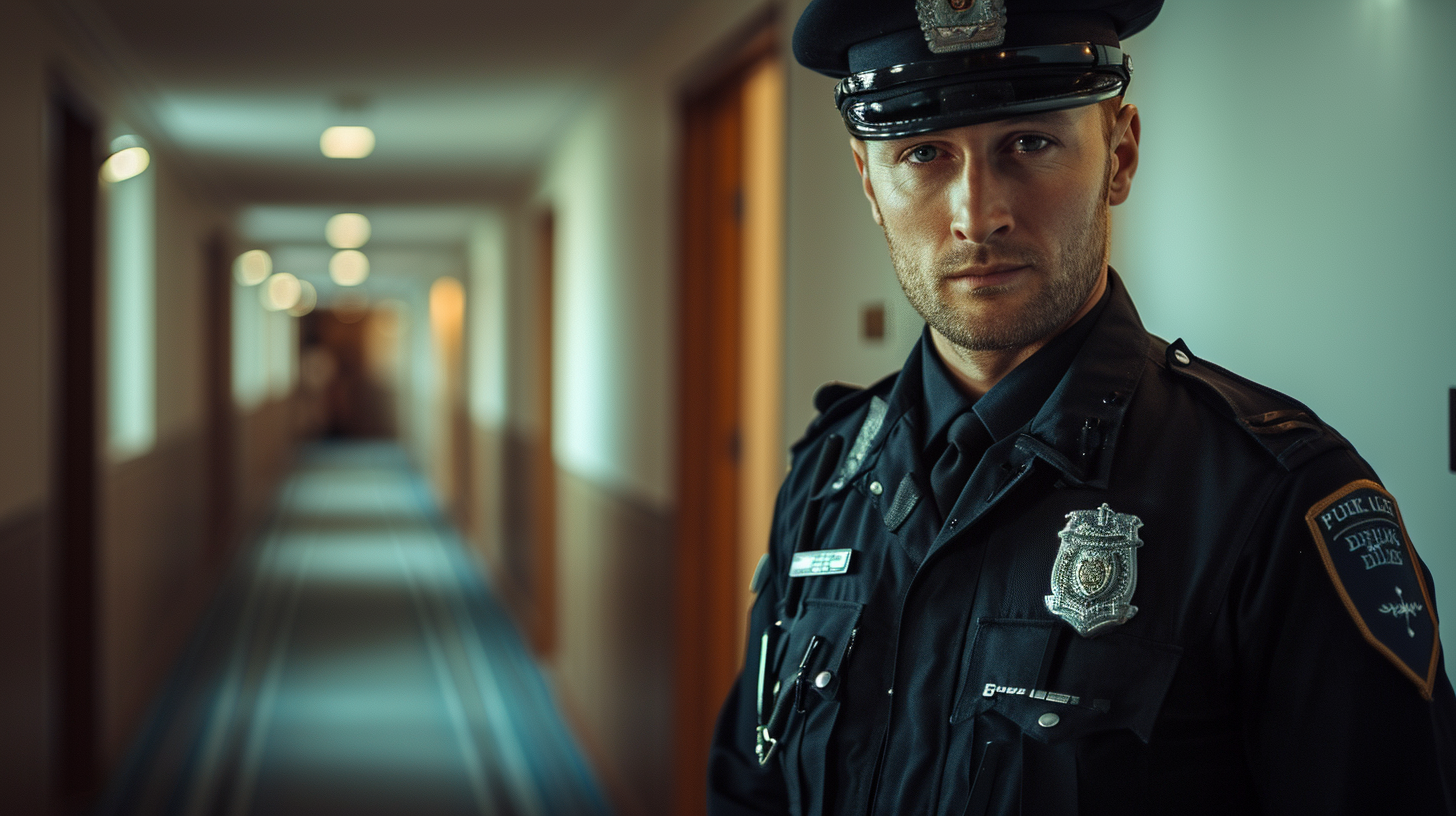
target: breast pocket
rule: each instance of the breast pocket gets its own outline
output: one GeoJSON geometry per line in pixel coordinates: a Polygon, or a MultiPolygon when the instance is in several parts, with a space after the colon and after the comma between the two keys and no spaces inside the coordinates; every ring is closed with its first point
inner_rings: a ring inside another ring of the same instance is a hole
{"type": "MultiPolygon", "coordinates": [[[[976,764],[984,773],[962,774],[956,786],[967,792],[971,802],[988,802],[993,784],[999,801],[1056,797],[1056,801],[1035,806],[1021,800],[1018,806],[1025,813],[1075,813],[1078,745],[1117,732],[1129,733],[1143,744],[1149,742],[1181,656],[1181,648],[1114,631],[1092,638],[1082,637],[1059,621],[980,619],[965,658],[952,722],[971,734],[978,745],[976,764]],[[1000,767],[983,768],[988,758],[1000,767]]],[[[986,812],[969,806],[967,813],[986,812]]]]}
{"type": "Polygon", "coordinates": [[[787,629],[775,691],[776,705],[785,707],[785,724],[781,754],[786,780],[797,813],[813,814],[822,812],[825,773],[824,758],[839,708],[838,698],[842,676],[848,667],[862,605],[856,602],[812,598],[805,600],[799,616],[791,621],[787,629]]]}

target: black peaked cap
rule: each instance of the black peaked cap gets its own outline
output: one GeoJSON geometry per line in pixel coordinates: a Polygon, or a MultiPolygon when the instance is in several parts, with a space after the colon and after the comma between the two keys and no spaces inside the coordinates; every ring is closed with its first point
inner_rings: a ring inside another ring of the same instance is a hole
{"type": "MultiPolygon", "coordinates": [[[[921,34],[915,0],[813,0],[799,19],[793,37],[793,52],[801,65],[831,77],[842,78],[854,72],[934,59],[921,34]],[[896,56],[900,61],[877,64],[852,64],[851,49],[884,37],[911,32],[913,36],[904,39],[920,47],[906,47],[896,56]]],[[[1005,0],[1007,22],[1004,46],[1008,48],[1038,45],[1085,42],[1114,46],[1148,26],[1160,11],[1164,0],[1005,0]]]]}
{"type": "Polygon", "coordinates": [[[1082,106],[1122,96],[1132,76],[1131,60],[1121,49],[1121,41],[1151,24],[1164,0],[812,0],[797,23],[793,45],[800,64],[840,80],[834,100],[851,134],[863,139],[894,139],[994,120],[1082,106]]]}

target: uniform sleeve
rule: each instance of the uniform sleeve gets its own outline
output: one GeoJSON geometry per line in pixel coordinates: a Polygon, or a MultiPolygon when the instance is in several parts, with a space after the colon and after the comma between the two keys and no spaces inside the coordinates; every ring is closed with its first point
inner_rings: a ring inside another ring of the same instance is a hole
{"type": "Polygon", "coordinates": [[[748,816],[752,814],[789,814],[789,802],[780,763],[776,760],[760,765],[755,749],[758,712],[756,703],[760,642],[763,633],[772,622],[780,585],[776,558],[786,537],[787,520],[785,506],[793,503],[788,500],[789,488],[787,484],[781,491],[775,508],[774,531],[769,548],[769,559],[764,568],[768,573],[750,613],[744,664],[720,711],[710,751],[708,770],[708,813],[712,816],[748,816]]]}
{"type": "Polygon", "coordinates": [[[760,635],[771,622],[768,610],[773,608],[772,592],[767,586],[756,602],[750,617],[749,640],[744,665],[719,714],[709,758],[708,779],[708,813],[712,816],[747,816],[751,814],[788,814],[789,806],[783,777],[777,759],[760,766],[755,751],[757,719],[757,672],[760,635]]]}
{"type": "MultiPolygon", "coordinates": [[[[1456,697],[1443,667],[1438,644],[1423,648],[1437,651],[1430,696],[1394,658],[1376,645],[1381,636],[1370,634],[1371,623],[1385,626],[1393,605],[1368,602],[1361,597],[1412,598],[1394,591],[1396,576],[1414,582],[1417,570],[1434,596],[1429,574],[1418,561],[1376,569],[1355,564],[1340,583],[1335,578],[1325,547],[1312,530],[1311,510],[1351,489],[1365,465],[1347,451],[1302,467],[1268,502],[1234,579],[1225,615],[1236,656],[1241,729],[1252,776],[1267,813],[1372,814],[1456,814],[1456,697]],[[1360,611],[1371,620],[1362,625],[1360,611]]],[[[1346,537],[1335,542],[1349,556],[1355,545],[1345,548],[1346,537]]]]}

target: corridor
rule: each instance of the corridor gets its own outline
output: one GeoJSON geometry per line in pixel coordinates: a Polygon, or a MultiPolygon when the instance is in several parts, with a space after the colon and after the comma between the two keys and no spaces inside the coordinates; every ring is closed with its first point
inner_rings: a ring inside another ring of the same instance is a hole
{"type": "MultiPolygon", "coordinates": [[[[0,419],[0,816],[703,815],[710,741],[723,700],[742,667],[753,576],[767,545],[789,450],[816,415],[812,396],[824,382],[874,383],[902,366],[926,325],[901,288],[834,102],[835,81],[797,64],[794,25],[811,0],[561,0],[550,5],[487,0],[174,2],[170,0],[1,0],[0,13],[0,419]]],[[[1393,494],[1446,610],[1456,608],[1456,553],[1447,519],[1456,487],[1456,278],[1449,243],[1456,154],[1415,144],[1456,124],[1456,75],[1442,61],[1456,30],[1456,3],[1383,0],[1170,2],[1136,45],[1137,78],[1127,94],[1144,121],[1135,192],[1111,216],[1111,259],[1149,331],[1306,403],[1358,447],[1393,494]]]]}
{"type": "Polygon", "coordinates": [[[243,553],[175,672],[98,814],[102,816],[393,816],[604,816],[609,811],[554,706],[549,691],[506,614],[486,589],[456,533],[441,515],[427,486],[395,444],[372,442],[312,444],[282,488],[276,510],[256,546],[243,553]]]}

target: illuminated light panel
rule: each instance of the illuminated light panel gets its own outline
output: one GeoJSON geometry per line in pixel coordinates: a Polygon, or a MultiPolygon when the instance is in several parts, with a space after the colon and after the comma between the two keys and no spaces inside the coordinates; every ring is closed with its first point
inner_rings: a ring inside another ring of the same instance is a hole
{"type": "Polygon", "coordinates": [[[317,290],[312,284],[305,280],[298,280],[301,288],[297,302],[287,310],[288,314],[297,317],[301,317],[311,312],[316,308],[318,300],[317,290]]]}
{"type": "Polygon", "coordinates": [[[366,280],[369,274],[369,265],[368,258],[360,251],[353,249],[345,249],[334,254],[329,263],[329,271],[331,279],[339,286],[356,286],[366,280]]]}
{"type": "Polygon", "coordinates": [[[336,126],[325,129],[320,139],[320,148],[325,157],[343,159],[360,159],[369,156],[375,147],[375,136],[371,128],[360,126],[336,126]]]}
{"type": "Polygon", "coordinates": [[[271,311],[282,311],[292,309],[299,301],[302,295],[302,284],[294,275],[284,272],[272,275],[260,290],[260,299],[264,307],[271,311]]]}
{"type": "Polygon", "coordinates": [[[272,258],[265,250],[256,249],[243,252],[234,262],[234,276],[238,283],[244,286],[252,286],[261,283],[272,274],[272,258]]]}
{"type": "Polygon", "coordinates": [[[147,169],[150,163],[150,157],[148,152],[145,148],[138,146],[132,146],[120,150],[112,154],[105,162],[102,167],[101,176],[104,181],[111,183],[119,182],[139,175],[147,169]]]}
{"type": "Polygon", "coordinates": [[[371,226],[369,221],[364,215],[357,213],[341,213],[333,216],[328,220],[325,230],[326,241],[335,249],[356,249],[363,246],[371,238],[371,226]]]}

